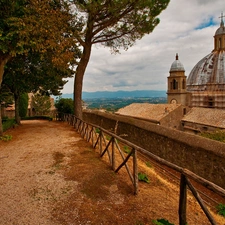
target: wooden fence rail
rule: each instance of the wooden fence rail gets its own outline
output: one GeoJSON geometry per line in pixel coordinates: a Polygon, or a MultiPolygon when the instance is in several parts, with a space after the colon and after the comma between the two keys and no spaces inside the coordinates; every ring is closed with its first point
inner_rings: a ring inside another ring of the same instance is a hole
{"type": "Polygon", "coordinates": [[[138,170],[137,153],[139,152],[143,154],[156,162],[166,166],[180,173],[180,184],[179,207],[178,213],[179,215],[179,225],[186,225],[187,223],[186,213],[187,203],[187,187],[190,190],[202,209],[208,219],[212,225],[217,225],[217,223],[207,208],[204,202],[200,196],[198,192],[192,184],[190,180],[193,180],[198,183],[202,185],[223,197],[225,197],[225,190],[211,182],[203,178],[184,168],[178,166],[169,162],[134,144],[124,139],[119,136],[100,127],[96,125],[88,123],[70,114],[63,114],[57,117],[73,126],[80,134],[82,138],[83,138],[92,144],[93,148],[98,149],[101,157],[107,155],[110,164],[112,169],[117,173],[124,165],[129,176],[134,188],[134,194],[138,194],[138,170]],[[124,146],[124,144],[130,148],[130,152],[124,156],[124,152],[121,149],[121,142],[124,146]],[[120,155],[122,161],[116,160],[116,156],[120,155]],[[132,170],[129,166],[128,161],[132,162],[132,170]],[[118,154],[115,152],[118,151],[118,154]]]}

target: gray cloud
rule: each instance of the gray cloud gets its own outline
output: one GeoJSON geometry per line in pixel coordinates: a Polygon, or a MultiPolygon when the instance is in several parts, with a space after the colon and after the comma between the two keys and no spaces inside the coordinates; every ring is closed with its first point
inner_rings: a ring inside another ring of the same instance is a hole
{"type": "MultiPolygon", "coordinates": [[[[110,91],[123,90],[139,90],[143,89],[162,90],[167,90],[167,76],[169,76],[169,70],[172,63],[175,59],[176,52],[179,54],[179,58],[185,68],[187,77],[191,70],[197,62],[212,51],[214,42],[213,37],[220,22],[219,18],[221,11],[225,11],[224,0],[218,0],[214,1],[208,0],[172,0],[167,9],[160,14],[160,23],[151,34],[147,35],[141,40],[137,41],[137,43],[127,51],[121,50],[121,54],[111,55],[109,49],[98,46],[94,46],[89,64],[84,77],[83,88],[84,91],[93,91],[106,90],[110,91]],[[201,27],[201,29],[196,29],[204,24],[208,24],[211,18],[216,24],[208,27],[201,27]]],[[[73,78],[64,87],[63,93],[69,93],[73,92],[73,78]]]]}

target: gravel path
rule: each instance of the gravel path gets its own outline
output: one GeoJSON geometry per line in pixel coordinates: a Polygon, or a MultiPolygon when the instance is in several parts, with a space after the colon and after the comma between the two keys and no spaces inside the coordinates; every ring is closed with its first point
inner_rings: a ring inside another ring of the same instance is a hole
{"type": "Polygon", "coordinates": [[[68,181],[65,181],[62,175],[55,172],[53,156],[55,152],[71,151],[70,143],[81,139],[78,135],[76,138],[75,132],[63,124],[61,123],[52,123],[48,121],[23,121],[21,126],[8,132],[13,135],[13,140],[8,142],[0,142],[0,203],[0,224],[3,225],[38,224],[45,225],[56,224],[56,222],[52,223],[51,218],[51,207],[53,202],[58,199],[66,188],[70,185],[68,181]]]}
{"type": "MultiPolygon", "coordinates": [[[[7,142],[0,141],[0,225],[100,225],[111,225],[115,224],[122,225],[146,225],[153,224],[151,220],[162,218],[168,219],[171,223],[178,224],[178,212],[179,187],[174,186],[161,177],[156,174],[153,169],[146,168],[144,163],[139,162],[139,170],[148,174],[151,184],[139,183],[139,193],[136,197],[132,193],[132,186],[128,176],[125,170],[121,170],[118,174],[113,173],[107,162],[100,158],[98,153],[91,148],[90,144],[83,140],[74,130],[75,129],[65,123],[53,121],[36,121],[22,121],[22,125],[6,132],[12,135],[13,139],[7,142]]],[[[210,224],[192,197],[188,197],[188,225],[206,225],[210,224]]],[[[225,221],[221,216],[217,216],[219,225],[225,225],[225,221]]]]}

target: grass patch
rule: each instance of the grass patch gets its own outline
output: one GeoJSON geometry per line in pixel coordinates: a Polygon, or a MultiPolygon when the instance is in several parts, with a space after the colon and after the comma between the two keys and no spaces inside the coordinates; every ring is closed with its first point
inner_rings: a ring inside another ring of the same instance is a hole
{"type": "Polygon", "coordinates": [[[4,141],[8,141],[12,140],[12,135],[4,135],[0,137],[0,140],[4,141]]]}
{"type": "Polygon", "coordinates": [[[225,142],[225,131],[221,130],[215,130],[217,131],[209,132],[204,132],[199,135],[203,137],[204,137],[218,141],[223,142],[225,142]]]}
{"type": "Polygon", "coordinates": [[[147,167],[152,168],[153,168],[152,164],[148,161],[145,163],[147,167]]]}
{"type": "Polygon", "coordinates": [[[138,180],[141,181],[148,183],[150,183],[150,181],[146,174],[142,173],[138,173],[138,180]]]}
{"type": "Polygon", "coordinates": [[[153,223],[156,225],[175,225],[171,223],[167,220],[163,219],[156,219],[158,220],[153,220],[153,223]]]}

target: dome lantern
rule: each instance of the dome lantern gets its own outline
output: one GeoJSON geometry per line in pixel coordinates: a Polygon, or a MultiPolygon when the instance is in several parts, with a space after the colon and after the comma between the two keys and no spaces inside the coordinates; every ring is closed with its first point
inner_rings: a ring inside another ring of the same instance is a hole
{"type": "Polygon", "coordinates": [[[223,13],[220,14],[222,15],[218,18],[221,18],[220,27],[216,30],[214,38],[214,51],[216,51],[225,50],[225,30],[223,18],[224,17],[225,17],[224,15],[223,17],[223,13]]]}

